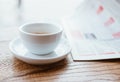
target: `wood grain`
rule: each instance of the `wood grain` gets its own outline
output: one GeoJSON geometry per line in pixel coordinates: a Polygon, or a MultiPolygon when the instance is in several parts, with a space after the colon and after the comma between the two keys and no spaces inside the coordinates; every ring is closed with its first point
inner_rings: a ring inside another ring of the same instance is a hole
{"type": "MultiPolygon", "coordinates": [[[[56,63],[47,65],[31,65],[23,62],[15,58],[11,52],[10,51],[8,46],[11,39],[12,40],[16,34],[15,31],[16,33],[17,28],[13,28],[16,29],[14,30],[7,29],[8,34],[5,36],[7,36],[10,38],[4,37],[4,41],[3,39],[0,39],[0,82],[120,82],[120,61],[119,59],[113,60],[95,61],[86,61],[74,62],[72,59],[71,55],[70,55],[65,59],[56,63]]],[[[1,32],[5,32],[7,31],[3,31],[1,32]]]]}

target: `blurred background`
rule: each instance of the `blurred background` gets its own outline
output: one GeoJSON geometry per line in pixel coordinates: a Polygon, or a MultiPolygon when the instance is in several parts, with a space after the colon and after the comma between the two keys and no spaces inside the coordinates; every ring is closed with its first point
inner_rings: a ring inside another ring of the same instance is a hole
{"type": "Polygon", "coordinates": [[[47,19],[60,20],[64,17],[67,16],[73,12],[74,12],[75,8],[84,0],[0,0],[0,28],[16,27],[26,22],[37,21],[45,20],[47,19]]]}

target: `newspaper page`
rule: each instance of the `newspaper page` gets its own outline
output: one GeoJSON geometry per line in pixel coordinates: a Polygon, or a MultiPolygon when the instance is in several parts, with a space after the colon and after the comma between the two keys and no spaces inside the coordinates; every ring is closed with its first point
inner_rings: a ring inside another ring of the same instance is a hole
{"type": "Polygon", "coordinates": [[[88,1],[90,0],[86,0],[78,7],[73,15],[63,20],[63,24],[65,28],[66,33],[72,47],[72,54],[73,60],[98,60],[109,59],[120,58],[120,16],[119,12],[120,14],[119,8],[120,10],[120,0],[110,0],[112,1],[106,0],[94,0],[88,1]]]}

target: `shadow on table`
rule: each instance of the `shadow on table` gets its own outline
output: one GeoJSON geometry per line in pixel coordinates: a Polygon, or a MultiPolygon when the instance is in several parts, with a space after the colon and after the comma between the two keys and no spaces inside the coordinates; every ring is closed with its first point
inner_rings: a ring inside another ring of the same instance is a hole
{"type": "Polygon", "coordinates": [[[65,69],[67,66],[68,60],[66,59],[60,61],[55,63],[43,65],[31,65],[23,62],[15,58],[14,59],[14,66],[13,67],[15,75],[20,76],[24,76],[34,74],[41,74],[42,75],[43,74],[50,75],[48,74],[52,75],[49,73],[53,73],[52,74],[56,72],[56,71],[60,71],[65,69]]]}
{"type": "Polygon", "coordinates": [[[64,70],[66,70],[68,61],[67,59],[64,59],[58,62],[50,64],[42,65],[31,65],[23,62],[13,57],[13,62],[11,67],[13,68],[8,68],[13,71],[9,74],[10,76],[3,79],[2,81],[5,82],[12,82],[16,81],[15,82],[19,80],[19,82],[26,82],[26,81],[28,82],[28,80],[32,82],[34,82],[35,78],[34,80],[35,77],[38,81],[40,80],[41,82],[41,78],[39,77],[46,78],[46,76],[49,80],[49,76],[51,79],[51,76],[55,76],[56,78],[59,74],[63,74],[64,70]]]}
{"type": "Polygon", "coordinates": [[[76,60],[73,62],[101,62],[101,63],[103,62],[106,63],[104,62],[109,63],[113,62],[112,63],[114,62],[115,63],[120,63],[120,58],[115,58],[117,59],[109,59],[97,60],[76,60]]]}

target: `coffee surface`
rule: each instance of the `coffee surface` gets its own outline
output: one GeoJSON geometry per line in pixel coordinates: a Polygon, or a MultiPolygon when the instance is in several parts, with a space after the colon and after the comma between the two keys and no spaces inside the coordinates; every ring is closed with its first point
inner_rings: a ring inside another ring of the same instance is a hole
{"type": "Polygon", "coordinates": [[[44,32],[33,32],[33,34],[48,34],[50,33],[44,32]]]}

